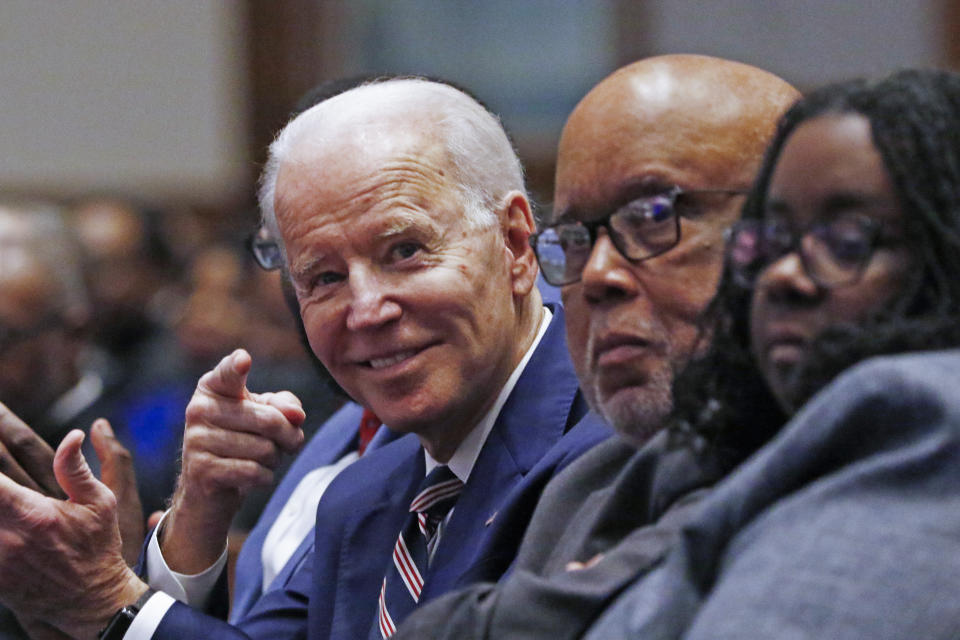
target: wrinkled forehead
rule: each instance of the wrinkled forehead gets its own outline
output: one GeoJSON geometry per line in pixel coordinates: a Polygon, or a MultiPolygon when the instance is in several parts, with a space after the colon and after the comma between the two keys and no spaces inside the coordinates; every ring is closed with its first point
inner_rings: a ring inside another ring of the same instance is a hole
{"type": "Polygon", "coordinates": [[[458,196],[445,149],[436,136],[411,128],[399,130],[372,122],[370,126],[354,127],[349,132],[335,131],[327,135],[303,138],[293,147],[279,170],[275,199],[277,218],[281,232],[288,244],[298,233],[329,219],[342,220],[372,211],[386,213],[410,207],[424,211],[452,211],[453,207],[439,207],[438,203],[446,203],[458,196]]]}

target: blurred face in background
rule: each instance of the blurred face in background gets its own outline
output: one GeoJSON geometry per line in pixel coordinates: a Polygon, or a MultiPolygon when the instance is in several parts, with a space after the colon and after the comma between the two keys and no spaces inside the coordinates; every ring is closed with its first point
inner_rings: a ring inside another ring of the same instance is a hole
{"type": "Polygon", "coordinates": [[[0,401],[40,431],[43,427],[42,418],[58,398],[76,383],[77,327],[69,327],[63,316],[59,289],[52,274],[22,249],[6,243],[0,230],[0,401]]]}
{"type": "Polygon", "coordinates": [[[189,268],[189,292],[180,317],[175,326],[175,334],[191,365],[201,372],[207,370],[226,354],[239,346],[249,347],[244,340],[245,331],[252,315],[258,311],[248,303],[246,291],[249,282],[242,258],[238,251],[225,246],[213,246],[200,251],[189,268]]]}
{"type": "Polygon", "coordinates": [[[87,257],[89,282],[93,301],[94,329],[99,341],[113,349],[122,350],[150,331],[149,310],[152,296],[163,283],[162,275],[151,262],[146,240],[147,232],[143,221],[138,213],[122,202],[110,200],[94,200],[82,204],[73,211],[72,221],[87,257]]]}

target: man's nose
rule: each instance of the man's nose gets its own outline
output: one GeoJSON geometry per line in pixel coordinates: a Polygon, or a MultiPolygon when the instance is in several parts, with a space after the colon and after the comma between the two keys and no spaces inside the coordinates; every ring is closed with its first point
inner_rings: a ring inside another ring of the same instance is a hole
{"type": "Polygon", "coordinates": [[[595,242],[581,275],[584,295],[588,301],[597,304],[633,297],[638,291],[638,283],[633,272],[633,266],[619,251],[613,243],[605,229],[599,229],[595,242]]]}
{"type": "Polygon", "coordinates": [[[765,268],[757,277],[756,288],[765,290],[768,297],[772,300],[787,303],[807,302],[817,297],[821,289],[807,272],[799,252],[792,251],[781,256],[765,268]]]}
{"type": "Polygon", "coordinates": [[[390,286],[383,274],[367,268],[356,268],[351,270],[349,277],[349,284],[351,295],[350,307],[347,317],[347,328],[352,331],[356,331],[373,328],[399,318],[401,314],[401,307],[392,295],[396,293],[395,288],[390,286]]]}

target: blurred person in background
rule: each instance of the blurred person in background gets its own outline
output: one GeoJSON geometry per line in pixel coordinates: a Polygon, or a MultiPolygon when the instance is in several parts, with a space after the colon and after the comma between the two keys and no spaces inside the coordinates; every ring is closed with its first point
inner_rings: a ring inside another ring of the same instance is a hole
{"type": "Polygon", "coordinates": [[[171,328],[183,305],[184,287],[181,280],[182,267],[173,260],[160,224],[164,212],[143,206],[134,198],[111,195],[93,195],[74,202],[68,210],[68,220],[81,244],[91,300],[90,331],[96,348],[90,364],[100,375],[113,400],[112,413],[115,422],[124,426],[130,448],[136,460],[138,489],[147,513],[164,508],[175,484],[183,426],[183,412],[190,395],[170,384],[184,368],[184,359],[171,328]]]}
{"type": "Polygon", "coordinates": [[[64,223],[60,210],[51,205],[37,202],[0,204],[0,242],[2,246],[0,272],[0,400],[30,424],[52,446],[57,446],[61,438],[74,426],[79,416],[96,407],[103,397],[104,382],[96,372],[86,369],[82,360],[87,347],[91,306],[83,276],[80,250],[64,223]]]}
{"type": "Polygon", "coordinates": [[[92,196],[70,206],[69,219],[83,247],[92,303],[91,329],[94,341],[103,349],[108,359],[103,366],[108,384],[121,386],[133,379],[143,381],[175,364],[169,357],[170,336],[167,330],[170,305],[162,294],[176,282],[178,273],[170,259],[170,253],[160,233],[158,220],[162,212],[148,210],[131,199],[114,196],[92,196]]]}
{"type": "MultiPolygon", "coordinates": [[[[49,447],[36,440],[34,433],[16,421],[5,420],[0,426],[0,472],[20,480],[29,468],[24,450],[33,447],[37,482],[52,496],[63,497],[51,479],[53,450],[68,431],[78,428],[89,433],[95,419],[113,414],[113,401],[98,371],[89,366],[90,345],[88,333],[91,307],[83,274],[81,250],[59,207],[46,201],[0,201],[0,401],[30,425],[49,447]]],[[[101,420],[95,428],[97,439],[88,438],[83,449],[91,465],[99,472],[98,460],[103,459],[103,480],[116,491],[123,506],[124,559],[132,565],[138,554],[137,538],[143,535],[143,514],[133,482],[128,452],[116,439],[108,423],[101,420]],[[115,481],[120,473],[124,474],[122,487],[115,481]]],[[[0,640],[26,637],[7,609],[0,608],[0,640]]],[[[114,424],[122,440],[129,442],[121,422],[114,424]]]]}

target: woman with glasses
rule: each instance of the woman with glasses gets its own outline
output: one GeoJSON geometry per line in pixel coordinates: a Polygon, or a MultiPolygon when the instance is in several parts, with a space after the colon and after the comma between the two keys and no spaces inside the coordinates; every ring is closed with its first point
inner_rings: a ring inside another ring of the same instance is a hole
{"type": "Polygon", "coordinates": [[[712,456],[720,451],[730,470],[702,502],[693,518],[671,534],[669,549],[595,624],[588,638],[959,638],[960,627],[960,351],[902,355],[863,363],[827,386],[840,372],[869,356],[960,347],[960,76],[944,72],[906,71],[877,82],[848,82],[811,93],[785,114],[743,211],[743,219],[729,233],[726,266],[718,292],[706,315],[703,335],[713,338],[709,350],[676,379],[671,427],[679,446],[703,446],[712,456]]]}

